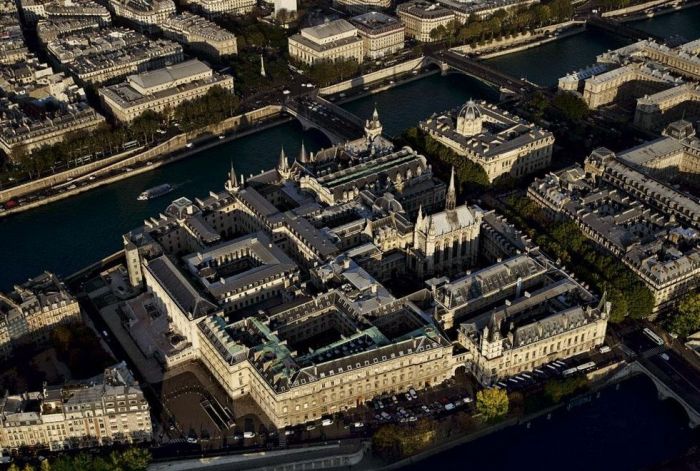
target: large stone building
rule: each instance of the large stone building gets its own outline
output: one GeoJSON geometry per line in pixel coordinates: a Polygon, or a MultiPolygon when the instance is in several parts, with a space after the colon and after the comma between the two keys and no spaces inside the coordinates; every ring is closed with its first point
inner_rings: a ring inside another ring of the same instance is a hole
{"type": "Polygon", "coordinates": [[[288,37],[288,45],[290,57],[304,64],[311,65],[320,62],[332,62],[340,60],[354,60],[361,64],[364,57],[363,39],[359,37],[358,29],[346,20],[340,19],[312,27],[302,29],[299,34],[288,37]]]}
{"type": "Polygon", "coordinates": [[[334,5],[343,8],[352,13],[361,13],[378,10],[385,10],[390,8],[392,4],[391,0],[334,0],[334,5]]]}
{"type": "Polygon", "coordinates": [[[15,345],[39,342],[47,339],[51,330],[58,325],[81,321],[80,309],[77,300],[68,292],[63,284],[52,274],[47,272],[20,285],[16,285],[13,291],[5,295],[0,293],[0,355],[5,356],[10,355],[15,345]]]}
{"type": "Polygon", "coordinates": [[[4,151],[12,159],[23,153],[31,153],[34,149],[60,142],[69,134],[75,132],[88,132],[104,123],[104,117],[96,113],[87,101],[84,90],[75,84],[74,80],[63,73],[55,73],[52,68],[29,55],[26,59],[9,65],[0,65],[0,150],[4,151]]]}
{"type": "Polygon", "coordinates": [[[19,4],[25,21],[31,24],[34,24],[43,19],[58,20],[70,19],[74,20],[79,19],[85,19],[96,20],[100,26],[105,26],[111,24],[111,17],[107,8],[91,0],[20,0],[19,4]]]}
{"type": "Polygon", "coordinates": [[[0,29],[4,32],[0,37],[0,64],[11,64],[26,59],[29,53],[24,36],[17,9],[15,3],[7,1],[0,4],[0,29]]]}
{"type": "Polygon", "coordinates": [[[105,106],[116,119],[123,122],[130,122],[147,110],[162,112],[167,109],[174,110],[180,103],[203,96],[215,86],[233,92],[233,77],[217,74],[209,66],[195,59],[151,71],[129,76],[125,82],[99,89],[99,95],[105,106]]]}
{"type": "Polygon", "coordinates": [[[535,181],[528,190],[528,197],[550,212],[552,217],[572,220],[579,226],[584,234],[625,263],[647,286],[654,297],[654,314],[672,309],[682,297],[696,288],[700,279],[700,206],[694,198],[679,192],[657,180],[637,160],[638,156],[663,151],[664,144],[657,141],[642,149],[637,149],[626,154],[616,154],[606,149],[597,149],[586,159],[584,167],[574,167],[535,181]]]}
{"type": "Polygon", "coordinates": [[[396,9],[397,15],[406,28],[405,31],[406,36],[422,42],[431,42],[437,39],[431,36],[431,32],[440,26],[446,27],[450,23],[457,20],[454,11],[444,7],[439,4],[430,2],[423,0],[413,0],[398,5],[396,9]]]}
{"type": "Polygon", "coordinates": [[[167,19],[176,13],[176,7],[173,0],[108,0],[108,8],[117,16],[127,21],[143,31],[150,32],[158,32],[160,26],[165,23],[167,19]]]}
{"type": "MultiPolygon", "coordinates": [[[[565,91],[579,93],[590,108],[594,109],[611,104],[615,104],[637,109],[635,124],[648,129],[659,129],[672,120],[682,117],[683,112],[679,104],[687,99],[693,102],[697,100],[692,92],[692,87],[684,86],[684,82],[697,82],[700,78],[700,40],[689,42],[676,47],[669,47],[651,40],[643,40],[597,56],[597,64],[581,71],[564,76],[559,81],[559,88],[565,91]],[[673,92],[674,87],[681,87],[673,92]]],[[[691,102],[690,110],[695,110],[691,102]]]]}
{"type": "Polygon", "coordinates": [[[671,122],[681,119],[694,120],[700,119],[700,84],[684,84],[673,88],[660,91],[654,94],[641,97],[637,101],[634,119],[634,124],[642,129],[654,131],[658,131],[671,122]]]}
{"type": "Polygon", "coordinates": [[[503,175],[519,177],[533,173],[549,167],[553,150],[554,138],[552,133],[485,102],[475,102],[471,100],[460,109],[454,109],[438,115],[434,115],[419,124],[420,129],[442,144],[484,168],[490,182],[503,175]]]}
{"type": "MultiPolygon", "coordinates": [[[[572,356],[600,343],[607,315],[596,310],[596,299],[540,254],[536,246],[502,218],[475,206],[458,205],[454,177],[447,187],[435,179],[424,158],[408,148],[397,149],[383,136],[377,112],[366,122],[365,137],[309,155],[303,149],[292,163],[283,150],[276,168],[243,180],[231,169],[223,191],[193,201],[178,198],[159,217],[146,220],[143,226],[123,236],[130,283],[144,293],[126,303],[134,313],[142,302],[161,313],[168,322],[148,338],[180,338],[176,347],[170,342],[151,342],[146,350],[168,368],[192,359],[201,362],[231,398],[251,397],[277,427],[298,424],[358,406],[375,397],[440,384],[464,366],[485,383],[514,371],[504,363],[494,365],[487,379],[481,372],[483,363],[467,337],[455,332],[460,322],[481,322],[481,314],[492,310],[503,325],[503,305],[524,306],[507,320],[527,325],[562,325],[573,334],[571,345],[556,351],[539,349],[535,362],[572,356]],[[484,283],[483,290],[465,289],[471,297],[484,299],[477,309],[450,311],[442,291],[465,282],[446,278],[475,268],[475,282],[484,283]],[[545,301],[535,309],[525,309],[522,298],[529,298],[517,278],[526,271],[511,269],[521,257],[531,262],[537,279],[524,285],[536,296],[535,289],[546,288],[545,301]],[[593,339],[573,333],[581,320],[578,311],[598,328],[593,339]],[[487,277],[477,269],[496,263],[493,275],[487,277]],[[399,278],[407,295],[392,294],[399,278]],[[423,279],[429,275],[442,276],[427,281],[427,290],[423,279]]],[[[553,338],[528,338],[529,347],[544,345],[553,338]]],[[[527,329],[522,326],[518,338],[525,338],[527,329]]]]}
{"type": "Polygon", "coordinates": [[[404,36],[405,28],[397,18],[381,13],[375,11],[371,11],[351,18],[350,22],[357,28],[359,36],[363,39],[363,46],[364,56],[370,59],[376,59],[393,54],[403,49],[404,45],[404,36]]]}
{"type": "Polygon", "coordinates": [[[199,16],[185,12],[181,14],[170,17],[161,27],[163,35],[184,45],[194,52],[199,52],[217,60],[227,56],[237,55],[237,40],[234,34],[199,16]]]}
{"type": "Polygon", "coordinates": [[[256,4],[256,0],[186,0],[184,3],[187,7],[208,17],[213,18],[228,14],[235,15],[243,15],[252,12],[256,4]]]}
{"type": "Polygon", "coordinates": [[[85,381],[68,383],[61,386],[45,386],[41,391],[10,395],[6,393],[0,400],[0,448],[4,452],[12,452],[26,447],[47,449],[54,451],[105,445],[149,442],[152,437],[152,426],[149,406],[137,382],[125,364],[125,362],[106,369],[103,374],[85,381]]]}

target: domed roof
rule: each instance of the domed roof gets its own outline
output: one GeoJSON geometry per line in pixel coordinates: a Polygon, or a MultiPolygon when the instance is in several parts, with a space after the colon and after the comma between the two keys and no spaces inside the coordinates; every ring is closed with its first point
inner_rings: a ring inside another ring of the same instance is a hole
{"type": "Polygon", "coordinates": [[[472,100],[474,99],[470,99],[462,108],[459,113],[458,117],[467,120],[474,120],[481,117],[481,112],[477,104],[472,100]]]}

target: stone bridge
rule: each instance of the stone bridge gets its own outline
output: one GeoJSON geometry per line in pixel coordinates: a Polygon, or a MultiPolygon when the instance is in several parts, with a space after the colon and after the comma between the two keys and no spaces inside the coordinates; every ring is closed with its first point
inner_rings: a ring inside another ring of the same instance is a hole
{"type": "Polygon", "coordinates": [[[316,129],[323,133],[334,145],[342,143],[362,137],[364,132],[364,124],[363,120],[339,106],[315,94],[307,94],[288,98],[284,103],[283,110],[298,120],[304,129],[316,129]]]}
{"type": "Polygon", "coordinates": [[[670,373],[661,368],[655,363],[649,359],[643,358],[628,364],[611,377],[612,382],[618,381],[641,374],[645,375],[651,379],[657,390],[658,396],[660,400],[673,399],[684,409],[689,419],[689,426],[694,429],[700,425],[700,392],[694,384],[689,380],[681,375],[670,373]]]}
{"type": "Polygon", "coordinates": [[[543,88],[538,85],[524,79],[513,76],[490,66],[481,61],[475,60],[467,56],[451,50],[445,51],[437,51],[426,57],[431,62],[439,66],[444,73],[452,69],[475,78],[489,85],[500,89],[505,94],[513,94],[517,95],[534,92],[543,88]]]}
{"type": "Polygon", "coordinates": [[[609,18],[591,17],[586,20],[586,27],[604,31],[611,34],[635,41],[643,40],[651,38],[661,43],[664,43],[665,39],[662,37],[636,28],[624,23],[609,18]]]}

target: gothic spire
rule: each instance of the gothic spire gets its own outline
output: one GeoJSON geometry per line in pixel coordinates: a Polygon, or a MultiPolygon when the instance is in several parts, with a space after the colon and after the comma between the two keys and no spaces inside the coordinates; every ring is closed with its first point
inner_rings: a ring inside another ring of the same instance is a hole
{"type": "Polygon", "coordinates": [[[234,169],[232,161],[231,160],[230,166],[230,170],[228,174],[228,179],[225,186],[228,191],[234,191],[238,189],[239,188],[239,184],[237,176],[234,169]]]}
{"type": "Polygon", "coordinates": [[[448,210],[454,210],[456,206],[456,199],[455,176],[455,171],[453,166],[451,171],[451,175],[448,189],[447,191],[445,209],[448,210]]]}
{"type": "Polygon", "coordinates": [[[282,172],[286,172],[288,169],[289,165],[287,156],[285,152],[284,147],[282,147],[281,150],[278,165],[278,170],[282,172]]]}
{"type": "Polygon", "coordinates": [[[307,160],[307,155],[304,142],[302,139],[301,148],[298,161],[301,163],[307,163],[308,159],[307,160]]]}

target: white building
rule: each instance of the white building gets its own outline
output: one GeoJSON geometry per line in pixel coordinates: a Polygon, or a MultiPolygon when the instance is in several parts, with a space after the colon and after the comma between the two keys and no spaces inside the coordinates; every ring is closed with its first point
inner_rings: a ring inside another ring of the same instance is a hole
{"type": "Polygon", "coordinates": [[[99,94],[104,104],[116,119],[125,122],[131,121],[147,110],[161,112],[167,109],[173,110],[178,105],[185,101],[194,99],[204,95],[213,87],[220,87],[233,92],[233,77],[221,75],[215,72],[208,66],[198,60],[194,59],[145,73],[128,76],[125,82],[99,89],[99,94]]]}
{"type": "Polygon", "coordinates": [[[302,29],[300,33],[289,37],[288,44],[290,57],[308,65],[312,65],[318,62],[355,59],[360,64],[364,59],[363,41],[359,36],[357,28],[347,21],[340,19],[309,28],[302,29]]]}

